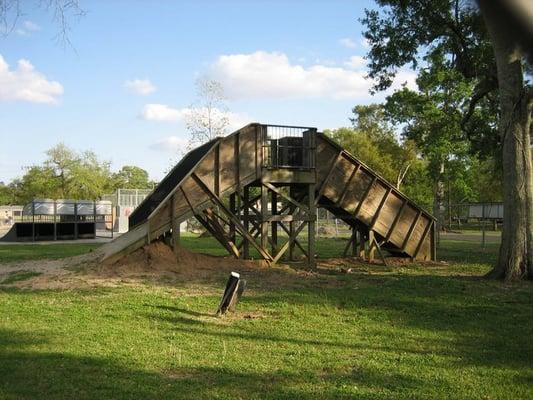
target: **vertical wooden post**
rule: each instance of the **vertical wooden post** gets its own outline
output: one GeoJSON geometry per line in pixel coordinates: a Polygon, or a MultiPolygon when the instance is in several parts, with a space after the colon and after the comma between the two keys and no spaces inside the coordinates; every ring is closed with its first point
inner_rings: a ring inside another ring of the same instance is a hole
{"type": "Polygon", "coordinates": [[[55,200],[54,203],[54,217],[53,215],[54,221],[54,241],[58,240],[57,239],[57,204],[55,200]]]}
{"type": "MultiPolygon", "coordinates": [[[[230,211],[240,219],[240,217],[238,214],[238,209],[236,203],[236,193],[232,193],[229,197],[229,205],[230,211]]],[[[236,235],[235,224],[230,219],[229,226],[229,236],[230,240],[234,243],[236,242],[236,235]]]]}
{"type": "Polygon", "coordinates": [[[365,234],[363,230],[362,229],[358,229],[359,243],[359,257],[364,259],[365,257],[365,234]]]}
{"type": "MultiPolygon", "coordinates": [[[[294,261],[294,256],[295,242],[291,239],[294,237],[295,229],[294,221],[290,221],[289,224],[289,259],[290,261],[294,261]]],[[[289,194],[291,198],[294,198],[294,191],[292,186],[290,186],[289,190],[289,194]]]]}
{"type": "Polygon", "coordinates": [[[268,215],[268,196],[269,190],[265,185],[261,185],[261,219],[260,223],[261,231],[261,248],[266,249],[268,245],[268,230],[269,226],[268,215]]]}
{"type": "MultiPolygon", "coordinates": [[[[277,253],[278,249],[278,237],[277,233],[278,229],[278,224],[276,221],[272,221],[271,225],[271,229],[272,251],[273,256],[277,253]]],[[[277,215],[277,193],[273,191],[271,191],[271,214],[273,215],[277,215]]]]}
{"type": "Polygon", "coordinates": [[[308,220],[308,264],[309,268],[316,268],[316,261],[315,257],[316,251],[315,245],[316,235],[315,227],[316,219],[315,194],[315,184],[308,184],[308,205],[309,209],[308,220]]]}
{"type": "Polygon", "coordinates": [[[367,245],[368,249],[367,254],[368,261],[372,261],[374,259],[375,255],[375,238],[374,231],[370,230],[368,234],[368,241],[367,245]]]}
{"type": "Polygon", "coordinates": [[[352,239],[351,248],[351,256],[354,257],[357,255],[357,231],[355,227],[352,227],[352,236],[351,241],[352,239]]]}
{"type": "MultiPolygon", "coordinates": [[[[249,228],[250,223],[249,218],[250,207],[249,200],[249,186],[244,186],[243,191],[244,191],[243,196],[243,209],[244,227],[247,233],[250,231],[249,228]]],[[[250,244],[246,237],[243,236],[243,259],[249,259],[249,248],[250,244]]]]}

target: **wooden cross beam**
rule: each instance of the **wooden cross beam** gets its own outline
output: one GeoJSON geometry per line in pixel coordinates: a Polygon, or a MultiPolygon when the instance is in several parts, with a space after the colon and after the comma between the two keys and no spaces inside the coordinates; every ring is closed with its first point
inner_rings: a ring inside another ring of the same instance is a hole
{"type": "Polygon", "coordinates": [[[303,204],[297,201],[280,190],[271,184],[267,182],[263,182],[262,184],[266,187],[279,195],[297,207],[303,210],[308,211],[309,211],[309,208],[303,204]]]}
{"type": "Polygon", "coordinates": [[[205,183],[194,173],[192,173],[191,176],[196,183],[211,199],[230,220],[234,223],[237,230],[239,230],[241,235],[248,240],[250,244],[256,248],[261,256],[268,262],[270,263],[273,259],[266,249],[256,243],[254,239],[241,223],[241,222],[225,205],[217,195],[213,193],[205,183]]]}

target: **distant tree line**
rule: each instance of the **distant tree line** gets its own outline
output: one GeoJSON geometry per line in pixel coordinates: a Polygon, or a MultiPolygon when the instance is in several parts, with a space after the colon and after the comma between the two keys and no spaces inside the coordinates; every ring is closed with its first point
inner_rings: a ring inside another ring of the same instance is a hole
{"type": "Polygon", "coordinates": [[[61,143],[46,151],[46,160],[41,164],[26,167],[23,176],[15,179],[9,183],[0,183],[0,204],[25,204],[35,198],[48,198],[83,199],[96,200],[101,198],[104,194],[113,192],[119,188],[129,188],[152,189],[156,182],[150,181],[147,171],[137,166],[124,166],[117,172],[111,172],[109,162],[102,160],[92,151],[77,152],[61,143]]]}

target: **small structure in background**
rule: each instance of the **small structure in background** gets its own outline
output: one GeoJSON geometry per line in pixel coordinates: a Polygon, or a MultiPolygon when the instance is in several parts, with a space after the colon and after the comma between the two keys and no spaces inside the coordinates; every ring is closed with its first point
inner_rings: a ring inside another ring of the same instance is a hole
{"type": "Polygon", "coordinates": [[[220,304],[217,311],[217,315],[222,315],[229,311],[232,312],[235,310],[236,306],[239,301],[246,286],[246,281],[240,279],[240,274],[235,272],[231,272],[230,276],[226,285],[224,293],[220,304]]]}
{"type": "Polygon", "coordinates": [[[129,222],[128,224],[129,217],[133,212],[144,200],[152,191],[152,189],[117,189],[115,193],[103,195],[102,200],[110,201],[113,207],[114,219],[114,232],[123,233],[127,232],[129,229],[129,222]]]}
{"type": "Polygon", "coordinates": [[[9,227],[13,225],[16,219],[22,216],[22,212],[23,208],[22,206],[14,205],[6,205],[4,206],[0,206],[0,227],[9,227]]]}
{"type": "Polygon", "coordinates": [[[13,218],[14,224],[9,232],[3,237],[1,241],[25,241],[71,239],[92,239],[98,237],[113,237],[113,218],[111,202],[107,201],[71,200],[60,199],[56,200],[48,199],[35,199],[23,208],[21,215],[13,218]]]}

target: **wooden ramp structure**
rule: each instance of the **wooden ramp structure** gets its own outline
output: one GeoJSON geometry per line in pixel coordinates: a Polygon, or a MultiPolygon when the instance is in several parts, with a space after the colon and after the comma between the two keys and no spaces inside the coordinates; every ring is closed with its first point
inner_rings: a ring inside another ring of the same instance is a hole
{"type": "Polygon", "coordinates": [[[418,260],[435,260],[435,219],[389,183],[325,135],[314,128],[252,123],[228,136],[211,141],[189,152],[168,174],[130,216],[130,231],[102,247],[104,259],[115,260],[157,239],[164,238],[173,246],[179,245],[179,225],[194,216],[232,256],[250,259],[251,249],[255,249],[255,255],[269,263],[275,263],[283,257],[294,260],[296,246],[303,253],[310,267],[314,267],[316,255],[315,245],[317,208],[325,208],[351,227],[352,233],[343,255],[361,256],[371,260],[377,251],[383,258],[382,249],[418,260]]]}

